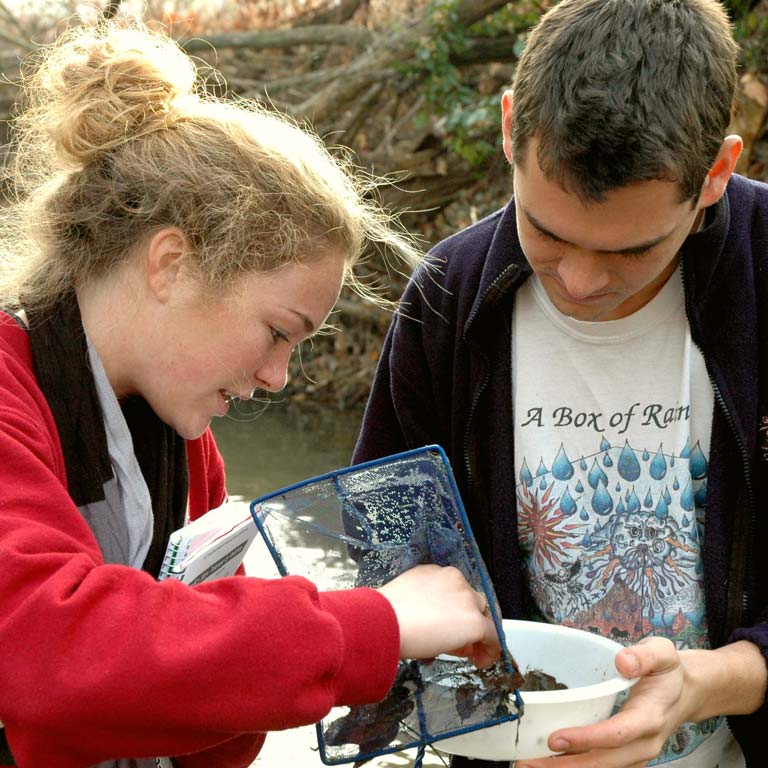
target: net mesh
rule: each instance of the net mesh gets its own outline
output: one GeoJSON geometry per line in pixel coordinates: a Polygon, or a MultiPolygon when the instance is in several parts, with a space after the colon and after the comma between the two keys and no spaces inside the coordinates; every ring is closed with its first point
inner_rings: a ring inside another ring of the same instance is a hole
{"type": "Polygon", "coordinates": [[[514,670],[504,642],[498,604],[469,525],[447,458],[438,446],[427,447],[329,473],[257,499],[251,505],[252,515],[280,573],[306,576],[322,590],[337,590],[360,586],[379,587],[416,565],[428,563],[456,566],[475,590],[485,592],[504,652],[502,662],[489,671],[477,669],[465,659],[444,656],[429,662],[410,660],[401,662],[392,688],[380,703],[333,709],[317,728],[321,759],[328,765],[361,760],[414,747],[421,747],[451,736],[517,718],[522,703],[512,683],[514,670]]]}

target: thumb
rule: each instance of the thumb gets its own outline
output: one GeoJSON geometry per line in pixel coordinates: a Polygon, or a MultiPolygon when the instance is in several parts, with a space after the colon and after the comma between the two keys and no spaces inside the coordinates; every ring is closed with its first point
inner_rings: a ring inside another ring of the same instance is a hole
{"type": "Polygon", "coordinates": [[[673,643],[665,638],[646,638],[635,645],[620,650],[616,655],[615,664],[618,671],[626,678],[631,678],[662,674],[676,668],[679,663],[679,656],[673,643]]]}

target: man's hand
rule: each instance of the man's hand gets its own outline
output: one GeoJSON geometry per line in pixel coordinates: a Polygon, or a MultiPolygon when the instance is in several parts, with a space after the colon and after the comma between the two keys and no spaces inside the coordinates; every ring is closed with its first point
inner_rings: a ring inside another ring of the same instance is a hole
{"type": "Polygon", "coordinates": [[[554,758],[516,762],[516,768],[641,768],[658,755],[666,740],[685,721],[697,722],[719,714],[745,714],[757,710],[765,698],[768,675],[765,662],[759,649],[752,643],[741,641],[716,650],[677,651],[673,643],[663,638],[647,638],[636,645],[618,651],[615,666],[624,677],[640,677],[620,712],[603,722],[590,726],[555,731],[549,737],[547,746],[554,751],[566,753],[554,758]]]}

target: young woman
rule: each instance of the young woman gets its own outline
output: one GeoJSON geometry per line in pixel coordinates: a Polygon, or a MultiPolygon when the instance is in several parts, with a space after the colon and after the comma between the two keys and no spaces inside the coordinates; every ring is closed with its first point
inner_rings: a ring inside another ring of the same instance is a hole
{"type": "Polygon", "coordinates": [[[455,650],[485,664],[498,654],[493,625],[483,613],[485,602],[455,570],[422,565],[381,588],[320,593],[304,579],[225,578],[195,587],[156,578],[169,532],[221,503],[225,495],[223,466],[208,425],[212,417],[226,414],[231,399],[283,388],[291,350],[323,325],[366,238],[408,248],[319,141],[280,117],[251,106],[215,102],[197,91],[194,64],[169,40],[141,29],[106,25],[78,32],[52,46],[25,85],[25,110],[15,124],[15,204],[3,214],[5,245],[0,273],[0,444],[0,743],[5,754],[0,764],[36,767],[154,766],[159,758],[179,766],[247,767],[257,755],[265,731],[318,721],[332,706],[378,700],[389,690],[399,657],[428,657],[455,650]]]}

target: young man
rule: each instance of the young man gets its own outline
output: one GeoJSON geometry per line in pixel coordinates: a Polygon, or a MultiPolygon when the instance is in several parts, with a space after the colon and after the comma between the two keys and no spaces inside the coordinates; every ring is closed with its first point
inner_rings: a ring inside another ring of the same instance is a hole
{"type": "Polygon", "coordinates": [[[768,186],[732,175],[742,146],[739,136],[726,136],[735,89],[737,51],[725,13],[715,0],[564,0],[549,12],[530,35],[512,86],[501,102],[504,150],[514,170],[514,197],[504,209],[440,244],[413,278],[386,341],[355,455],[357,462],[432,442],[446,447],[505,616],[539,618],[605,634],[629,646],[616,656],[620,673],[641,678],[621,712],[599,725],[551,733],[548,746],[564,756],[524,764],[565,768],[621,768],[659,762],[670,768],[756,768],[765,764],[761,736],[768,728],[766,693],[768,645],[768,561],[758,549],[768,527],[768,186]]]}

